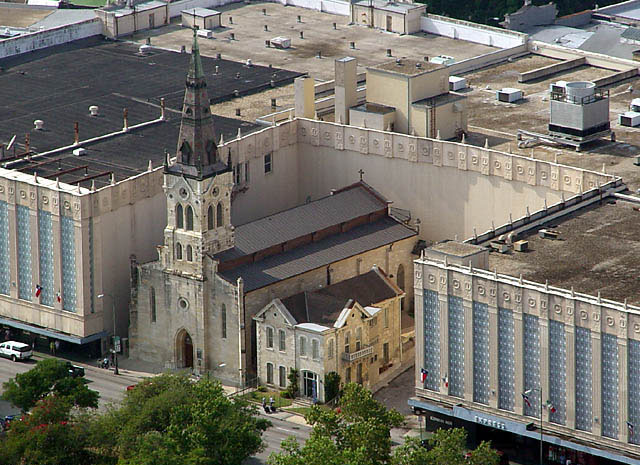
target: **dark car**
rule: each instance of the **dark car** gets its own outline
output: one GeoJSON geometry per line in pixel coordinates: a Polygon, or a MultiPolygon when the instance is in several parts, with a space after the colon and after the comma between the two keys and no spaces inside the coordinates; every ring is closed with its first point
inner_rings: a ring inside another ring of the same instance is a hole
{"type": "Polygon", "coordinates": [[[85,372],[84,368],[80,366],[74,365],[70,362],[67,362],[67,366],[69,375],[74,378],[80,377],[84,377],[85,376],[85,372]]]}

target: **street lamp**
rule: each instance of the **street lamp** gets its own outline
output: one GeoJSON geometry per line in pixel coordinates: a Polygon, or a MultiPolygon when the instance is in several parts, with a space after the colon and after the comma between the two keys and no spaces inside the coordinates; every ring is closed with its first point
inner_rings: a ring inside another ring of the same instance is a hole
{"type": "Polygon", "coordinates": [[[543,463],[543,418],[542,411],[543,407],[542,400],[542,388],[534,388],[526,390],[523,394],[523,397],[531,395],[535,391],[537,391],[539,395],[540,417],[540,465],[544,464],[543,463]]]}
{"type": "Polygon", "coordinates": [[[106,296],[110,297],[112,301],[112,306],[113,328],[113,342],[114,364],[114,368],[115,366],[114,373],[115,375],[119,375],[117,354],[115,341],[116,333],[116,316],[115,303],[115,299],[112,294],[105,293],[107,294],[102,294],[98,295],[98,299],[102,299],[106,296]]]}

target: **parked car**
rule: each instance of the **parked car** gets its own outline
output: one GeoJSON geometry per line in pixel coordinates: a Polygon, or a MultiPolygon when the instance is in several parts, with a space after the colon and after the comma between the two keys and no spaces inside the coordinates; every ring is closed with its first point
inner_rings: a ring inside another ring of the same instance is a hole
{"type": "Polygon", "coordinates": [[[32,349],[30,345],[24,343],[13,341],[8,341],[6,342],[0,343],[0,356],[9,358],[13,361],[22,360],[26,360],[32,357],[33,355],[32,349]]]}
{"type": "Polygon", "coordinates": [[[84,368],[80,366],[74,365],[70,362],[66,362],[68,370],[70,376],[74,378],[79,377],[83,377],[85,376],[85,372],[84,368]]]}

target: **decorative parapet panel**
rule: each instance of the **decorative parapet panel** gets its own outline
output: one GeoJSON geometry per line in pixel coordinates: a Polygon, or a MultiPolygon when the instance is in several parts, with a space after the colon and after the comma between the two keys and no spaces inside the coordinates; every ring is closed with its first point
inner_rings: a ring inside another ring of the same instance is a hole
{"type": "MultiPolygon", "coordinates": [[[[615,180],[614,176],[550,162],[459,143],[386,132],[373,129],[348,126],[315,120],[296,118],[297,126],[297,142],[304,144],[329,147],[333,149],[358,152],[365,155],[382,156],[389,158],[396,158],[416,163],[424,163],[453,168],[464,171],[474,171],[484,175],[500,177],[506,180],[521,182],[533,186],[542,186],[557,191],[576,194],[593,189],[615,180]]],[[[292,123],[282,123],[278,128],[292,123]]]]}

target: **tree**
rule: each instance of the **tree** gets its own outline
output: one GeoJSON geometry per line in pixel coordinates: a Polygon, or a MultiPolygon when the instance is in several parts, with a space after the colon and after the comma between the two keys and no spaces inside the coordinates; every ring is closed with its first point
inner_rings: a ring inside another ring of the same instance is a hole
{"type": "Polygon", "coordinates": [[[484,441],[474,450],[466,451],[466,444],[467,432],[462,428],[447,429],[438,429],[428,441],[429,448],[425,448],[417,438],[408,438],[404,444],[395,450],[391,461],[391,465],[498,465],[500,459],[497,451],[493,450],[488,442],[484,441]]]}
{"type": "Polygon", "coordinates": [[[73,406],[84,408],[97,408],[99,395],[97,391],[90,390],[85,379],[80,377],[74,378],[69,375],[68,368],[68,363],[57,359],[46,359],[38,362],[34,368],[13,378],[3,384],[4,391],[1,397],[19,408],[25,413],[35,406],[38,401],[51,394],[68,399],[73,406]]]}
{"type": "Polygon", "coordinates": [[[350,383],[345,386],[337,409],[331,411],[314,405],[305,420],[314,427],[309,439],[302,447],[289,441],[283,444],[283,453],[272,454],[268,461],[272,465],[330,465],[334,464],[363,465],[380,465],[388,463],[391,455],[391,443],[390,432],[391,428],[400,426],[403,422],[403,416],[394,410],[387,410],[384,406],[374,399],[370,391],[358,384],[350,383]]]}
{"type": "Polygon", "coordinates": [[[241,463],[245,459],[262,449],[261,433],[269,426],[269,421],[256,417],[256,409],[241,398],[227,398],[219,382],[206,378],[194,383],[184,376],[162,375],[138,384],[135,389],[128,391],[120,408],[112,410],[95,420],[90,432],[92,444],[104,455],[111,455],[118,460],[118,465],[173,465],[177,464],[218,465],[229,465],[241,463]]]}
{"type": "Polygon", "coordinates": [[[299,378],[299,370],[292,368],[290,368],[290,371],[287,377],[289,382],[286,391],[289,398],[294,399],[297,397],[299,388],[298,380],[299,378]]]}
{"type": "Polygon", "coordinates": [[[0,464],[49,465],[77,465],[102,463],[96,455],[90,451],[86,425],[81,417],[75,417],[71,415],[73,404],[69,398],[51,395],[38,401],[29,415],[24,415],[18,420],[12,421],[6,436],[0,443],[0,464]]]}
{"type": "Polygon", "coordinates": [[[335,372],[330,372],[325,375],[325,400],[328,402],[334,399],[339,393],[340,382],[341,380],[339,374],[335,372]]]}

